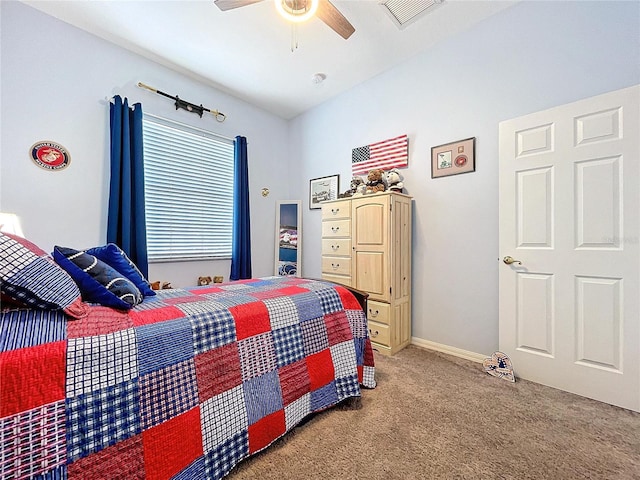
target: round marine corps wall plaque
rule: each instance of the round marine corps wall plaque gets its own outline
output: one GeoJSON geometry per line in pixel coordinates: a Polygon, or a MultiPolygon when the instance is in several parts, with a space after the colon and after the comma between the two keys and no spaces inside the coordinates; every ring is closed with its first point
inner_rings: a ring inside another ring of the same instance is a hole
{"type": "Polygon", "coordinates": [[[41,141],[35,143],[30,149],[30,155],[35,164],[44,169],[49,170],[61,170],[67,167],[70,162],[70,156],[66,148],[57,143],[49,141],[41,141]]]}

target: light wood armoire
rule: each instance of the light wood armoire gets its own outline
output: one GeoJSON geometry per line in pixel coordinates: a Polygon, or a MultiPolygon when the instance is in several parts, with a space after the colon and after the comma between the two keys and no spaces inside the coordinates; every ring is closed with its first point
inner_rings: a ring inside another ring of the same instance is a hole
{"type": "Polygon", "coordinates": [[[394,191],[322,202],[322,279],[350,286],[369,293],[367,312],[370,335],[374,348],[384,354],[393,355],[411,342],[411,270],[412,202],[409,196],[394,191]]]}

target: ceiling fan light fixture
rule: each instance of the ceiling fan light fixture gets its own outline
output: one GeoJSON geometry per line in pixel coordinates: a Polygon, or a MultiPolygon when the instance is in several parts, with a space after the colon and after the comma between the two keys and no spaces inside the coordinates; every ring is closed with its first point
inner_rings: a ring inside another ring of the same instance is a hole
{"type": "Polygon", "coordinates": [[[278,12],[282,17],[289,21],[298,23],[306,21],[314,16],[318,8],[319,0],[274,0],[275,5],[278,12]]]}

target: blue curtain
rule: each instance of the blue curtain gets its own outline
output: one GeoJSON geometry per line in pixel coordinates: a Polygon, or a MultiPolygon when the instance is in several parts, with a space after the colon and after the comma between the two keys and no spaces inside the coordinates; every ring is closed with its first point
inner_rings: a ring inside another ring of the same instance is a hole
{"type": "Polygon", "coordinates": [[[127,99],[116,96],[110,106],[110,170],[111,174],[107,234],[107,242],[117,244],[138,267],[145,277],[148,276],[148,264],[146,232],[144,184],[142,117],[142,106],[138,103],[129,108],[127,99]]]}
{"type": "Polygon", "coordinates": [[[247,279],[252,277],[251,266],[250,210],[249,201],[249,188],[247,146],[246,137],[236,136],[234,143],[234,196],[232,242],[232,255],[230,280],[247,279]]]}

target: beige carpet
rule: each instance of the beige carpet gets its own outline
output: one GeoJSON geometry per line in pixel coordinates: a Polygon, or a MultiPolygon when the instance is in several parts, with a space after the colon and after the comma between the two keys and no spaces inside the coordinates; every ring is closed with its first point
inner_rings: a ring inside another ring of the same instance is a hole
{"type": "Polygon", "coordinates": [[[317,415],[256,456],[246,460],[231,472],[229,479],[521,479],[640,479],[640,414],[614,407],[520,379],[514,384],[485,374],[480,364],[410,346],[392,358],[376,354],[378,388],[364,391],[359,406],[342,405],[317,415]]]}

